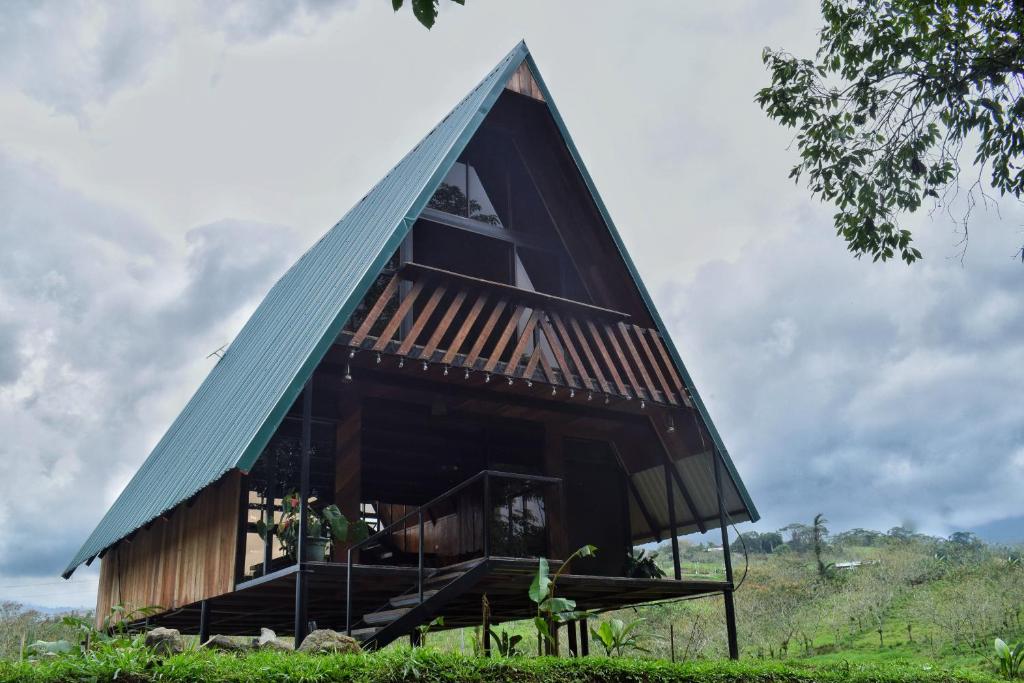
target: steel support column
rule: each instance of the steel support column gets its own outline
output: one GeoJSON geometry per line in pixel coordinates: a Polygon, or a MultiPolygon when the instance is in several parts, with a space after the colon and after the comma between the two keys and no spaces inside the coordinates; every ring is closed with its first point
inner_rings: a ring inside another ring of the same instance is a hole
{"type": "Polygon", "coordinates": [[[672,466],[669,462],[665,462],[664,467],[668,512],[669,516],[669,529],[673,556],[674,576],[676,580],[681,580],[681,570],[675,504],[675,499],[673,487],[672,466]]]}
{"type": "Polygon", "coordinates": [[[303,562],[305,555],[307,528],[307,511],[310,483],[311,431],[313,380],[312,375],[304,387],[303,396],[299,506],[299,525],[296,552],[296,560],[300,568],[296,573],[294,623],[294,634],[296,648],[304,640],[308,630],[308,616],[307,612],[308,590],[303,562]]]}
{"type": "Polygon", "coordinates": [[[722,543],[727,586],[723,593],[728,640],[729,655],[731,659],[739,659],[739,653],[733,593],[734,589],[733,573],[726,512],[722,487],[721,466],[721,459],[716,448],[713,452],[715,481],[722,543]]]}
{"type": "Polygon", "coordinates": [[[210,606],[208,600],[202,600],[200,608],[199,641],[200,645],[206,643],[210,637],[210,606]]]}

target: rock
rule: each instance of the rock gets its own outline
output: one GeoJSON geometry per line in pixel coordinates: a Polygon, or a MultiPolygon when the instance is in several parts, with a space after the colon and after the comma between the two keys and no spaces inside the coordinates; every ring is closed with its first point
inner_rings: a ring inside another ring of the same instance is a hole
{"type": "Polygon", "coordinates": [[[293,644],[279,639],[275,638],[271,640],[264,641],[257,646],[261,649],[283,652],[294,652],[295,649],[293,644]]]}
{"type": "Polygon", "coordinates": [[[329,629],[317,629],[310,633],[302,642],[298,649],[301,652],[321,654],[328,653],[337,653],[350,654],[361,653],[362,649],[357,641],[353,638],[329,629]]]}
{"type": "Polygon", "coordinates": [[[145,640],[145,645],[149,647],[159,654],[168,655],[184,651],[184,642],[178,630],[161,627],[157,627],[146,633],[145,640]]]}
{"type": "Polygon", "coordinates": [[[231,639],[230,637],[221,635],[213,635],[202,646],[206,648],[228,652],[241,652],[249,649],[248,645],[231,639]]]}
{"type": "Polygon", "coordinates": [[[261,628],[261,634],[258,639],[255,639],[253,645],[258,649],[264,649],[285,652],[291,652],[295,650],[294,645],[286,641],[277,638],[276,634],[273,630],[265,628],[261,628]]]}

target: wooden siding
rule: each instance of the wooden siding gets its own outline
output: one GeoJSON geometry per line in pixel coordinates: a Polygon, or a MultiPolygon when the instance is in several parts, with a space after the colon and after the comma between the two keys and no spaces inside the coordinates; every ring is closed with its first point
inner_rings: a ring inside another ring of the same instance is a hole
{"type": "Polygon", "coordinates": [[[528,64],[524,61],[510,77],[505,86],[509,90],[522,94],[537,100],[544,101],[543,95],[530,70],[528,64]]]}
{"type": "Polygon", "coordinates": [[[233,590],[239,519],[239,498],[240,474],[233,470],[197,495],[190,505],[186,502],[178,505],[169,515],[158,519],[149,527],[122,541],[107,552],[101,562],[96,614],[98,624],[117,605],[133,608],[156,606],[170,610],[233,590]]]}

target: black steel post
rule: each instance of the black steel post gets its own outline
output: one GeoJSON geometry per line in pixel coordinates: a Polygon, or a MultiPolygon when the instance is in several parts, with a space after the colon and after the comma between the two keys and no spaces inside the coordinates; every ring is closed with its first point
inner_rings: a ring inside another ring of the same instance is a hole
{"type": "Polygon", "coordinates": [[[199,644],[205,644],[210,638],[210,606],[208,600],[202,600],[200,608],[199,644]]]}
{"type": "Polygon", "coordinates": [[[573,623],[570,622],[567,629],[568,645],[569,652],[571,657],[578,657],[577,636],[577,631],[573,623]]]}
{"type": "Polygon", "coordinates": [[[673,556],[674,576],[676,580],[682,580],[677,529],[677,523],[675,507],[675,498],[673,488],[673,481],[670,468],[670,463],[666,462],[664,468],[667,502],[669,516],[670,534],[673,556]]]}
{"type": "Polygon", "coordinates": [[[715,480],[718,506],[719,510],[719,521],[721,532],[727,588],[723,592],[728,640],[729,655],[731,659],[739,659],[739,653],[733,593],[734,588],[731,555],[722,484],[721,471],[721,461],[717,449],[713,451],[715,480]]]}
{"type": "Polygon", "coordinates": [[[266,485],[266,498],[264,508],[264,521],[267,526],[267,534],[265,540],[263,566],[263,575],[270,573],[270,566],[272,559],[274,535],[271,530],[274,526],[274,515],[277,483],[277,459],[275,455],[271,461],[268,471],[266,485]]]}
{"type": "Polygon", "coordinates": [[[307,634],[308,627],[307,600],[308,587],[305,580],[304,563],[307,531],[307,511],[310,483],[311,431],[311,421],[313,390],[313,380],[311,375],[304,388],[303,399],[302,428],[302,444],[299,501],[299,525],[296,552],[298,569],[296,573],[295,614],[294,633],[296,648],[301,643],[307,634]]]}
{"type": "Polygon", "coordinates": [[[352,606],[352,550],[350,546],[347,553],[346,572],[346,633],[350,638],[352,634],[352,622],[351,618],[352,606]]]}
{"type": "Polygon", "coordinates": [[[424,542],[425,542],[423,509],[421,508],[418,515],[418,599],[420,604],[423,604],[424,594],[424,542]]]}
{"type": "Polygon", "coordinates": [[[491,515],[491,498],[490,471],[484,473],[483,484],[483,508],[482,512],[483,526],[483,558],[490,558],[490,537],[491,515]]]}
{"type": "Polygon", "coordinates": [[[589,656],[589,636],[588,623],[586,619],[581,619],[579,622],[580,648],[580,656],[589,656]]]}

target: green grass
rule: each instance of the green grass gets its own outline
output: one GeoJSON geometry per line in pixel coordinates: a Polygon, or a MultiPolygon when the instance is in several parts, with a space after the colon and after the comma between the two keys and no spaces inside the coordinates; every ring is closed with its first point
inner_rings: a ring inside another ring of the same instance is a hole
{"type": "Polygon", "coordinates": [[[261,652],[240,656],[204,651],[191,651],[161,660],[144,648],[119,648],[83,655],[70,655],[39,663],[0,661],[0,683],[78,681],[142,683],[152,681],[200,681],[207,683],[266,681],[355,681],[366,683],[409,681],[452,682],[579,683],[625,681],[649,681],[653,683],[840,683],[990,683],[997,679],[976,672],[907,664],[865,664],[849,661],[818,665],[796,662],[715,661],[681,664],[642,659],[589,657],[577,660],[546,658],[483,659],[427,650],[398,650],[366,655],[317,656],[261,652]]]}

